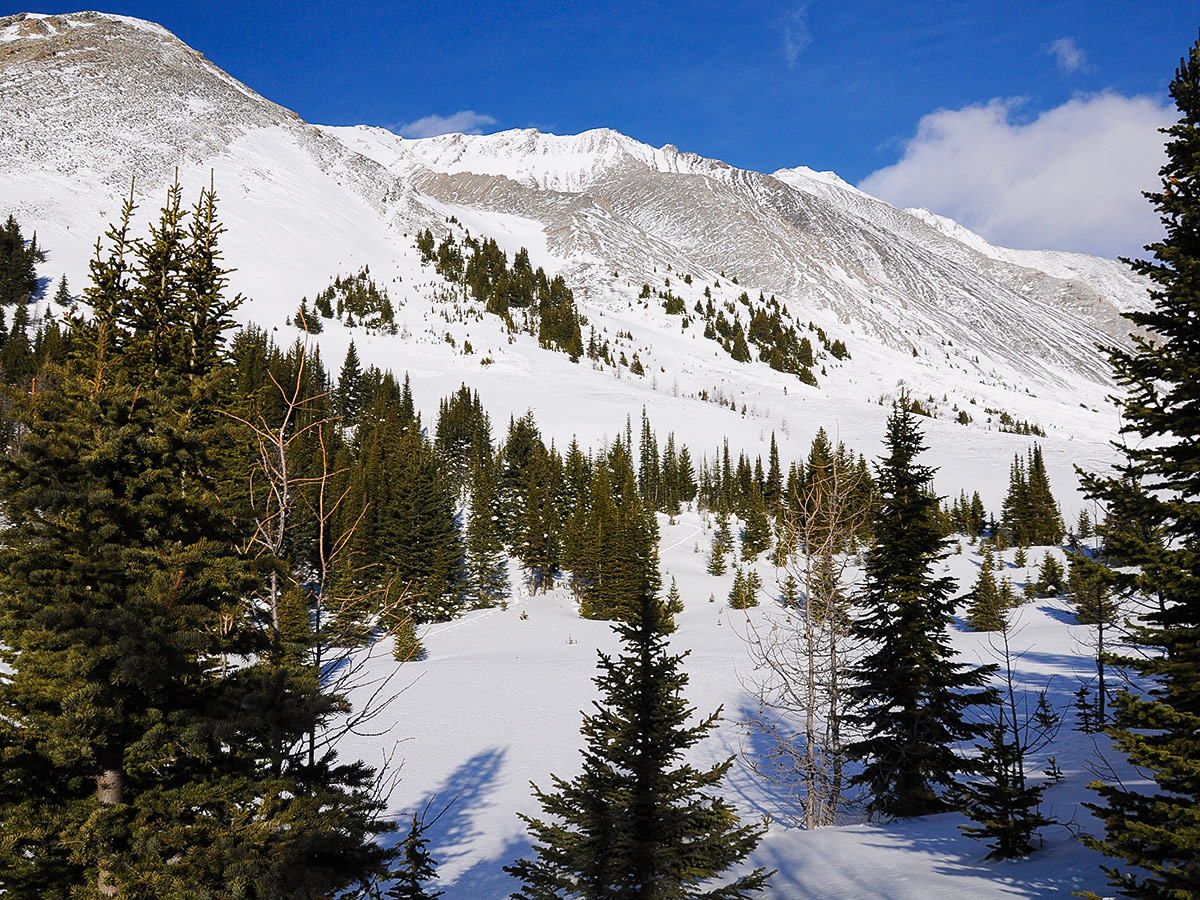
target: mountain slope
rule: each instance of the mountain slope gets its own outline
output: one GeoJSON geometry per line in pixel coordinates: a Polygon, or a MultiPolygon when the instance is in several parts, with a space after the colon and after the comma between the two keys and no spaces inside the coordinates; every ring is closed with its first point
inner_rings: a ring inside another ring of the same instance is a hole
{"type": "Polygon", "coordinates": [[[608,434],[643,405],[682,441],[707,450],[728,434],[734,447],[759,453],[773,430],[799,454],[820,425],[867,451],[877,445],[888,400],[903,388],[922,398],[938,417],[928,427],[973,446],[975,464],[947,459],[949,490],[985,459],[997,469],[999,487],[982,486],[989,503],[1001,488],[1011,454],[1028,439],[996,433],[1001,413],[1045,428],[1052,471],[1071,484],[1075,459],[1106,459],[1114,422],[1101,410],[1111,383],[1094,343],[1118,340],[1124,329],[1115,310],[1144,303],[1144,288],[1110,261],[1064,254],[1005,251],[929,213],[899,211],[827,175],[800,168],[768,174],[743,171],[669,147],[655,149],[607,129],[560,137],[530,130],[407,141],[381,129],[313,127],[236,81],[156,25],[97,13],[0,18],[0,200],[51,253],[42,274],[83,286],[95,237],[114,216],[133,176],[143,216],[157,206],[176,169],[189,194],[215,179],[235,288],[250,297],[243,315],[273,328],[334,277],[367,267],[391,291],[402,327],[396,336],[354,334],[334,323],[320,340],[334,366],[354,336],[365,362],[411,370],[420,400],[430,406],[465,379],[503,416],[535,405],[549,435],[565,442],[577,430],[608,434]],[[535,264],[567,277],[589,328],[617,354],[637,352],[647,374],[639,378],[620,366],[572,364],[486,317],[468,322],[454,309],[454,292],[418,261],[414,235],[425,228],[444,234],[493,236],[509,254],[526,245],[535,264]],[[758,363],[736,363],[702,332],[691,310],[707,302],[747,319],[750,311],[736,300],[774,294],[803,334],[810,324],[848,345],[851,360],[818,359],[818,389],[758,363]],[[657,297],[642,298],[643,284],[664,292],[669,286],[689,316],[667,316],[657,297]]]}

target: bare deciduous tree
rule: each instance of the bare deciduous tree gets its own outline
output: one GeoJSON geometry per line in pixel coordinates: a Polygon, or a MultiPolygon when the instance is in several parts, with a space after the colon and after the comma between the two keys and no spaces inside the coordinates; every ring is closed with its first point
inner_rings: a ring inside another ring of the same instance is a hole
{"type": "Polygon", "coordinates": [[[766,745],[764,752],[748,754],[748,762],[759,775],[784,788],[797,809],[796,822],[808,828],[834,824],[845,805],[841,724],[844,702],[843,677],[850,651],[846,592],[852,572],[852,556],[847,550],[864,524],[868,509],[855,500],[861,493],[860,473],[846,462],[842,452],[811,461],[800,493],[781,516],[779,531],[789,550],[783,557],[780,585],[784,609],[769,615],[764,625],[750,624],[747,638],[755,669],[751,686],[760,701],[760,715],[748,725],[766,745]]]}

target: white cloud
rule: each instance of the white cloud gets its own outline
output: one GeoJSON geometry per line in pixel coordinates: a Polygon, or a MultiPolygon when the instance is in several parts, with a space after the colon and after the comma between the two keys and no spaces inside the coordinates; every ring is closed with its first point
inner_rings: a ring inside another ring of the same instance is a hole
{"type": "Polygon", "coordinates": [[[808,3],[802,3],[793,9],[791,13],[785,18],[782,28],[783,51],[789,66],[795,66],[801,54],[812,42],[808,18],[808,3]]]}
{"type": "Polygon", "coordinates": [[[422,138],[451,133],[482,134],[484,128],[497,124],[497,120],[487,114],[479,114],[471,110],[461,110],[449,116],[430,115],[409,123],[400,125],[394,130],[402,136],[408,138],[422,138]]]}
{"type": "Polygon", "coordinates": [[[1043,52],[1055,56],[1057,64],[1063,71],[1072,72],[1086,69],[1086,54],[1076,43],[1072,37],[1064,37],[1049,43],[1043,46],[1043,52]]]}
{"type": "Polygon", "coordinates": [[[1176,122],[1175,108],[1150,97],[1106,93],[1072,99],[1027,121],[1015,120],[1022,100],[994,100],[986,105],[939,111],[923,117],[899,161],[868,176],[859,185],[862,189],[900,207],[923,207],[954,219],[999,245],[1020,248],[1066,249],[1106,256],[1141,255],[1141,247],[1162,235],[1159,219],[1141,192],[1159,187],[1158,171],[1164,160],[1164,136],[1157,131],[1176,122]]]}

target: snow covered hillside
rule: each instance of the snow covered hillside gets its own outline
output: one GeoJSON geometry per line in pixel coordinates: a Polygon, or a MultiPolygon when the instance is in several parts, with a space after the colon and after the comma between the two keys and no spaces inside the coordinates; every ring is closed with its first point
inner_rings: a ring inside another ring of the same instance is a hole
{"type": "MultiPolygon", "coordinates": [[[[1035,438],[1005,429],[1010,422],[1032,424],[1068,524],[1082,507],[1075,469],[1104,470],[1119,426],[1107,364],[1096,346],[1126,339],[1120,311],[1146,305],[1146,287],[1116,262],[1060,252],[1007,251],[926,210],[897,210],[828,174],[797,167],[769,174],[744,171],[667,146],[655,149],[607,129],[560,137],[530,130],[406,140],[379,128],[313,126],[242,85],[157,25],[98,13],[0,18],[0,217],[12,213],[47,253],[42,312],[61,314],[48,300],[61,273],[81,292],[94,246],[133,185],[141,234],[177,172],[188,200],[213,179],[233,289],[247,297],[238,314],[288,344],[300,334],[287,319],[335,278],[368,269],[396,305],[396,334],[329,322],[316,340],[327,368],[336,372],[352,339],[364,364],[408,372],[417,405],[432,423],[440,400],[464,383],[478,391],[496,429],[531,409],[545,439],[599,448],[646,411],[656,431],[712,461],[723,445],[765,459],[773,434],[785,462],[805,457],[818,428],[872,459],[878,456],[892,400],[905,390],[933,414],[922,422],[940,494],[979,491],[987,510],[998,513],[1015,453],[1024,455],[1035,438]],[[461,315],[461,292],[419,259],[416,236],[427,228],[438,238],[491,237],[511,256],[524,246],[534,264],[568,280],[589,332],[641,363],[643,370],[550,352],[491,316],[461,315]],[[737,362],[686,316],[705,302],[746,318],[743,294],[777,298],[798,330],[843,341],[850,357],[818,356],[815,387],[759,361],[737,362]],[[683,300],[684,317],[664,310],[663,291],[683,300]]],[[[499,868],[528,849],[516,812],[536,810],[528,786],[577,769],[579,713],[592,701],[596,649],[616,646],[607,624],[580,619],[566,591],[532,597],[518,593],[507,608],[473,612],[422,635],[429,656],[404,668],[405,690],[387,734],[359,737],[345,749],[377,764],[396,740],[404,768],[390,805],[398,814],[450,805],[430,836],[448,894],[466,900],[503,898],[516,886],[499,868]]],[[[1045,848],[1024,863],[985,863],[985,847],[959,835],[960,816],[804,832],[787,826],[784,799],[739,760],[727,785],[742,814],[770,816],[772,829],[751,862],[780,869],[773,896],[878,898],[1047,897],[1103,886],[1097,858],[1077,842],[1090,817],[1078,806],[1106,745],[1071,730],[1070,694],[1095,673],[1085,632],[1051,599],[1021,606],[1013,633],[1020,677],[1034,689],[1045,687],[1067,721],[1053,750],[1065,777],[1047,792],[1046,807],[1065,823],[1045,830],[1045,848]]],[[[691,510],[660,528],[664,582],[676,577],[685,605],[673,646],[689,650],[690,700],[703,713],[723,704],[725,721],[701,751],[706,760],[756,751],[741,724],[755,713],[746,627],[783,614],[768,598],[755,610],[736,612],[725,604],[732,576],[709,576],[704,565],[713,522],[691,510]]],[[[988,638],[962,630],[954,638],[967,657],[994,661],[988,638]]],[[[980,559],[966,546],[947,563],[966,591],[980,559]]],[[[766,592],[776,591],[776,571],[759,563],[766,592]]],[[[1018,585],[1027,578],[1008,552],[1006,570],[1018,585]]]]}

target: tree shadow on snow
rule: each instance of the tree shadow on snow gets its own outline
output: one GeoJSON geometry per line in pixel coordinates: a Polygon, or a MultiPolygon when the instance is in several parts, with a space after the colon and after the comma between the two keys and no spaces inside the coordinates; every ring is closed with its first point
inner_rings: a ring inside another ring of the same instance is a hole
{"type": "Polygon", "coordinates": [[[1053,620],[1066,625],[1074,626],[1080,624],[1079,623],[1073,611],[1045,604],[1037,606],[1038,611],[1043,613],[1053,620]]]}
{"type": "MultiPolygon", "coordinates": [[[[485,833],[485,826],[480,824],[477,813],[488,806],[488,799],[506,756],[506,749],[497,747],[478,753],[457,768],[417,811],[426,825],[425,836],[430,854],[443,873],[475,857],[474,846],[485,833]]],[[[519,886],[501,867],[530,852],[530,842],[523,835],[508,843],[498,857],[477,859],[451,880],[439,879],[438,887],[452,893],[459,900],[490,900],[506,897],[519,886]]],[[[403,842],[411,822],[411,811],[400,818],[398,832],[389,836],[389,846],[403,842]]]]}

